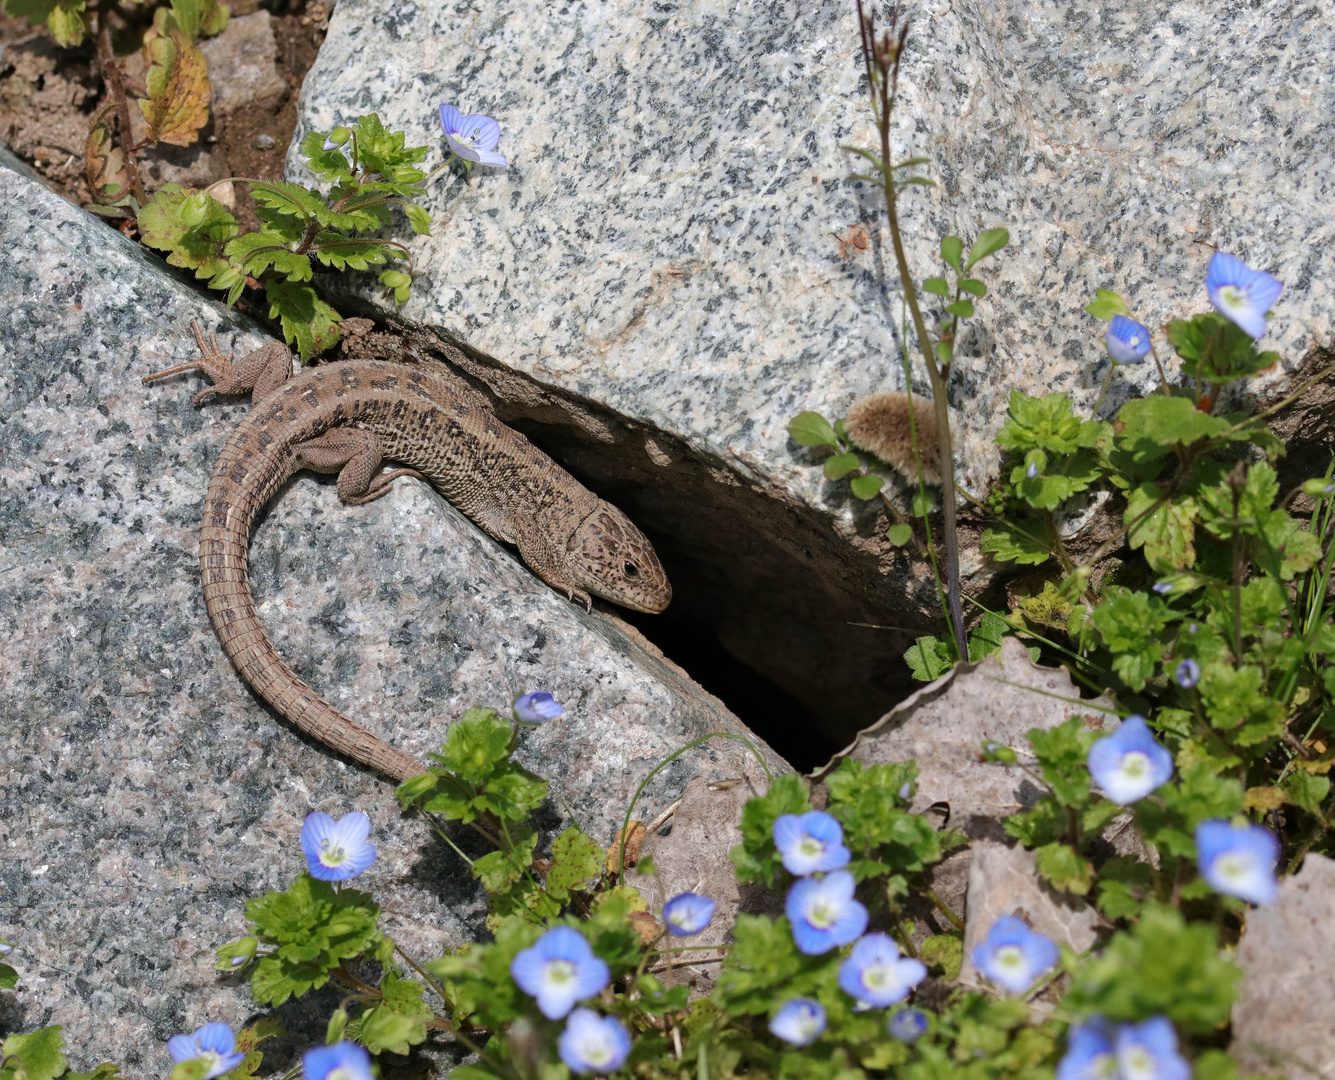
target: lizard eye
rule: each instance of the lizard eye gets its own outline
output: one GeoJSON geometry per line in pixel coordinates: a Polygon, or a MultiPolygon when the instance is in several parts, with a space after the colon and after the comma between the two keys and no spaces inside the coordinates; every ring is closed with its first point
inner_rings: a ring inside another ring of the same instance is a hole
{"type": "Polygon", "coordinates": [[[626,576],[633,578],[638,576],[639,571],[638,567],[633,563],[628,561],[623,564],[623,571],[626,576]]]}

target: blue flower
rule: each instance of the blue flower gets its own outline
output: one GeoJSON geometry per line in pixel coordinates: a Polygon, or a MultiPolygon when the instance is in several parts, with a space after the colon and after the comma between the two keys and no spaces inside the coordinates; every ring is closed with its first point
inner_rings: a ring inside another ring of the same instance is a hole
{"type": "Polygon", "coordinates": [[[1235,825],[1222,819],[1209,819],[1197,825],[1195,835],[1200,871],[1205,880],[1218,892],[1258,904],[1272,904],[1277,894],[1275,869],[1280,853],[1280,843],[1270,830],[1258,825],[1235,825]]]}
{"type": "Polygon", "coordinates": [[[893,1038],[906,1043],[912,1042],[927,1032],[929,1025],[928,1016],[920,1010],[909,1008],[898,1012],[890,1019],[888,1026],[889,1033],[893,1038]]]}
{"type": "Polygon", "coordinates": [[[1056,966],[1060,955],[1057,946],[1047,938],[1031,930],[1027,924],[1017,917],[1009,915],[1000,917],[990,929],[985,940],[974,948],[972,955],[973,965],[987,978],[1013,993],[1020,994],[1026,992],[1044,974],[1056,966]]]}
{"type": "Polygon", "coordinates": [[[670,899],[663,907],[663,916],[668,932],[675,936],[692,936],[700,933],[708,927],[716,907],[715,901],[708,897],[689,892],[684,892],[670,899]]]}
{"type": "Polygon", "coordinates": [[[1108,330],[1105,336],[1105,344],[1109,355],[1114,364],[1127,365],[1140,363],[1149,352],[1151,346],[1150,333],[1144,325],[1124,315],[1119,314],[1113,316],[1108,330]]]}
{"type": "Polygon", "coordinates": [[[1175,672],[1175,679],[1182,688],[1189,689],[1195,686],[1201,677],[1201,670],[1199,664],[1193,659],[1184,659],[1177,666],[1175,672]]]}
{"type": "Polygon", "coordinates": [[[368,841],[370,826],[368,817],[360,811],[349,812],[336,822],[329,814],[316,811],[307,816],[300,833],[302,847],[312,878],[328,881],[343,881],[356,877],[370,867],[376,860],[376,850],[368,841]]]}
{"type": "Polygon", "coordinates": [[[367,1051],[359,1045],[348,1041],[342,1041],[333,1045],[316,1047],[305,1052],[302,1061],[302,1067],[305,1080],[373,1080],[370,1057],[367,1051]]]}
{"type": "Polygon", "coordinates": [[[797,877],[836,870],[847,865],[851,857],[849,850],[844,845],[841,825],[834,817],[821,811],[810,811],[801,815],[784,814],[775,820],[772,829],[773,838],[786,869],[797,877]]]}
{"type": "Polygon", "coordinates": [[[1103,1018],[1095,1016],[1084,1023],[1072,1026],[1067,1037],[1067,1051],[1057,1066],[1055,1080],[1117,1080],[1117,1061],[1113,1042],[1114,1034],[1109,1024],[1103,1018]]]}
{"type": "Polygon", "coordinates": [[[1174,588],[1174,582],[1163,581],[1155,583],[1151,589],[1156,593],[1162,595],[1166,595],[1172,592],[1174,588]]]}
{"type": "Polygon", "coordinates": [[[609,966],[593,953],[591,946],[582,934],[569,926],[558,926],[548,931],[531,947],[520,951],[514,958],[510,967],[511,974],[521,989],[536,999],[540,1011],[549,1019],[558,1019],[567,1015],[576,1003],[598,994],[610,983],[609,966]]]}
{"type": "Polygon", "coordinates": [[[1172,1023],[1164,1016],[1156,1016],[1138,1025],[1122,1025],[1117,1032],[1115,1048],[1118,1070],[1121,1080],[1190,1080],[1192,1070],[1189,1064],[1178,1052],[1178,1040],[1172,1023]]]}
{"type": "Polygon", "coordinates": [[[506,158],[494,150],[500,138],[500,125],[492,118],[479,114],[462,115],[453,104],[442,104],[439,108],[440,118],[446,141],[453,153],[467,161],[503,168],[507,166],[506,158]]]}
{"type": "Polygon", "coordinates": [[[785,910],[792,926],[793,938],[800,952],[809,955],[818,955],[857,940],[865,930],[868,920],[868,910],[854,898],[855,882],[853,875],[844,869],[819,878],[803,878],[793,885],[786,898],[785,910]]]}
{"type": "Polygon", "coordinates": [[[542,725],[558,718],[565,712],[564,708],[550,692],[538,691],[524,694],[517,698],[513,705],[514,714],[519,722],[532,725],[542,725]]]}
{"type": "Polygon", "coordinates": [[[574,1072],[581,1075],[589,1072],[608,1073],[615,1071],[626,1061],[631,1048],[631,1039],[624,1026],[615,1017],[601,1017],[591,1009],[579,1008],[572,1013],[559,1039],[558,1047],[561,1060],[574,1072]]]}
{"type": "Polygon", "coordinates": [[[1234,323],[1253,339],[1261,338],[1266,330],[1266,315],[1281,293],[1284,284],[1268,273],[1251,269],[1237,256],[1217,251],[1211,258],[1207,267],[1206,282],[1207,294],[1211,303],[1220,314],[1234,323]]]}
{"type": "Polygon", "coordinates": [[[887,934],[873,932],[861,938],[854,946],[848,958],[843,961],[838,974],[838,985],[848,994],[856,1000],[874,1007],[884,1007],[903,1001],[912,989],[926,977],[927,969],[920,960],[901,957],[896,944],[887,934]]]}
{"type": "Polygon", "coordinates": [[[805,1046],[815,1041],[826,1028],[826,1011],[818,1001],[806,998],[794,998],[785,1003],[768,1023],[770,1032],[784,1041],[797,1046],[805,1046]]]}
{"type": "Polygon", "coordinates": [[[245,1059],[245,1053],[235,1052],[235,1035],[226,1024],[215,1022],[201,1026],[190,1035],[178,1034],[169,1039],[166,1049],[176,1063],[200,1058],[208,1063],[208,1070],[204,1075],[204,1080],[212,1080],[234,1069],[245,1059]]]}
{"type": "Polygon", "coordinates": [[[1143,718],[1136,714],[1127,717],[1113,734],[1097,740],[1089,749],[1087,762],[1090,773],[1108,798],[1119,805],[1126,805],[1138,801],[1171,779],[1173,772],[1173,757],[1154,737],[1143,718]]]}

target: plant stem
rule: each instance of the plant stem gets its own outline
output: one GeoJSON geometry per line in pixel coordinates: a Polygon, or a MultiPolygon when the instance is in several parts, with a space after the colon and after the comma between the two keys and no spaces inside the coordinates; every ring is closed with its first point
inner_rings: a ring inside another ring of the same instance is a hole
{"type": "Polygon", "coordinates": [[[106,11],[98,11],[97,16],[97,52],[103,78],[115,107],[128,187],[141,207],[147,203],[148,198],[138,171],[134,151],[129,109],[122,74],[116,61],[112,44],[109,22],[106,11]]]}

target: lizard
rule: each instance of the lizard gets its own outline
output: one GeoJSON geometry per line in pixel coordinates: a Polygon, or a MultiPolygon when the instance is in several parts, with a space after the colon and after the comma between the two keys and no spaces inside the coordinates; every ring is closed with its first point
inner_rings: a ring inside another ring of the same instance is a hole
{"type": "Polygon", "coordinates": [[[248,580],[249,535],[259,512],[290,476],[303,469],[336,474],[341,501],[356,506],[384,496],[402,476],[427,480],[493,538],[516,547],[527,565],[548,584],[591,609],[593,595],[641,612],[660,613],[671,600],[671,586],[650,541],[620,510],[598,497],[523,436],[428,369],[380,360],[343,360],[294,371],[292,352],[281,342],[271,342],[239,358],[221,353],[214,333],[206,340],[198,322],[191,322],[200,357],[143,377],[144,384],[190,371],[201,371],[212,383],[193,397],[197,407],[212,395],[252,394],[252,408],[225,443],[209,482],[202,511],[199,562],[206,608],[223,648],[243,679],[284,717],[331,749],[401,781],[427,768],[338,711],[302,681],[280,657],[260,624],[248,580]],[[381,472],[386,461],[400,466],[381,472]]]}

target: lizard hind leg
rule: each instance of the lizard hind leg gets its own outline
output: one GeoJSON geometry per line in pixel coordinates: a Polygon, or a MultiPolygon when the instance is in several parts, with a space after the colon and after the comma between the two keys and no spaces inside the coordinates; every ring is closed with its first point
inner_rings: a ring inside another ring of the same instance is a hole
{"type": "Polygon", "coordinates": [[[334,427],[314,439],[293,445],[293,450],[301,466],[322,473],[338,473],[337,490],[343,502],[355,505],[367,503],[388,493],[394,479],[402,476],[423,477],[418,471],[407,468],[396,469],[384,474],[379,473],[384,456],[383,444],[376,433],[357,428],[334,427]]]}
{"type": "Polygon", "coordinates": [[[198,359],[144,376],[144,384],[195,369],[203,372],[214,384],[195,395],[194,402],[198,406],[208,396],[214,394],[251,394],[257,403],[289,379],[293,369],[291,352],[286,346],[276,342],[263,346],[236,360],[222,353],[218,346],[215,335],[210,332],[207,342],[198,321],[192,321],[191,327],[201,352],[198,359]]]}

